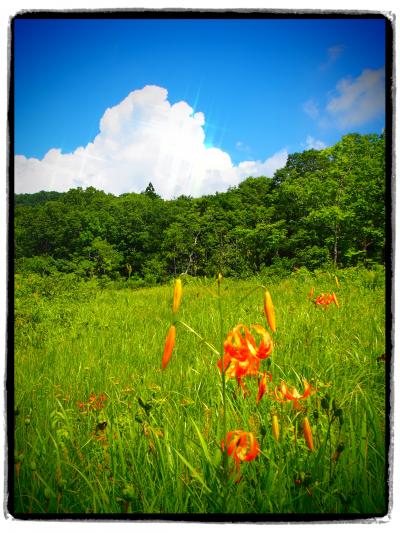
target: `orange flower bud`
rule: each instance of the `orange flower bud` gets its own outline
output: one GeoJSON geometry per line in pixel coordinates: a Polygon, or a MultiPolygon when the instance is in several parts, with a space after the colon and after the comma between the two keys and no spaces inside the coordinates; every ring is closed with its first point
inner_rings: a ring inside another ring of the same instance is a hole
{"type": "Polygon", "coordinates": [[[264,310],[269,326],[274,333],[276,332],[276,328],[275,315],[274,309],[271,296],[268,290],[266,290],[264,294],[264,310]]]}
{"type": "Polygon", "coordinates": [[[309,295],[309,297],[311,300],[314,294],[314,288],[313,286],[310,290],[309,295]]]}
{"type": "Polygon", "coordinates": [[[259,386],[256,401],[258,404],[259,402],[267,390],[268,379],[271,377],[264,371],[262,375],[261,380],[259,380],[259,386]]]}
{"type": "Polygon", "coordinates": [[[335,277],[335,281],[338,288],[340,285],[339,286],[339,281],[336,275],[335,277]]]}
{"type": "Polygon", "coordinates": [[[163,357],[162,360],[162,368],[165,369],[171,357],[172,353],[175,343],[176,329],[174,325],[171,325],[166,338],[163,357]]]}
{"type": "Polygon", "coordinates": [[[276,441],[280,440],[279,439],[279,423],[277,415],[273,415],[272,418],[272,429],[273,435],[276,441]]]}
{"type": "Polygon", "coordinates": [[[182,283],[180,278],[178,278],[175,283],[173,299],[173,313],[176,314],[179,308],[181,302],[182,292],[182,283]]]}
{"type": "Polygon", "coordinates": [[[313,438],[311,429],[309,421],[307,417],[304,418],[303,427],[303,431],[305,440],[308,447],[312,452],[314,448],[313,442],[313,438]]]}
{"type": "Polygon", "coordinates": [[[339,303],[335,293],[333,291],[332,294],[333,300],[337,307],[339,307],[339,303]]]}

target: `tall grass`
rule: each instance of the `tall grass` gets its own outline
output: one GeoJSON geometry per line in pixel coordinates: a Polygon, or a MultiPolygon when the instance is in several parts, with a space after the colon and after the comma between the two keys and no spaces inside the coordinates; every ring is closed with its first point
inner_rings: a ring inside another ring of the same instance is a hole
{"type": "MultiPolygon", "coordinates": [[[[386,362],[378,359],[385,350],[385,306],[383,277],[364,271],[340,271],[338,288],[333,275],[302,272],[272,284],[264,279],[246,281],[224,280],[221,286],[221,313],[226,333],[239,323],[265,325],[261,285],[267,285],[274,302],[277,324],[270,367],[274,382],[260,402],[256,404],[257,380],[249,378],[246,383],[248,395],[244,396],[234,380],[226,382],[226,423],[229,430],[240,429],[254,433],[262,450],[254,461],[242,464],[240,482],[230,475],[225,489],[221,443],[224,436],[223,390],[217,365],[218,355],[185,328],[177,326],[176,347],[166,370],[161,370],[162,349],[171,319],[172,285],[138,290],[81,286],[48,293],[37,279],[16,278],[15,347],[15,395],[14,513],[100,513],[217,513],[292,514],[312,513],[382,515],[387,512],[386,457],[386,362]],[[302,391],[304,377],[313,385],[313,395],[301,402],[302,410],[293,409],[292,402],[277,402],[272,390],[283,380],[302,391]],[[318,308],[307,297],[312,285],[317,293],[335,290],[341,307],[318,308]],[[310,420],[315,450],[308,449],[302,430],[305,415],[310,420]],[[276,414],[280,425],[279,441],[274,438],[271,417],[276,414]]],[[[219,350],[221,345],[217,285],[213,280],[184,279],[184,295],[178,317],[219,350]]],[[[230,459],[228,469],[235,469],[230,459]]]]}

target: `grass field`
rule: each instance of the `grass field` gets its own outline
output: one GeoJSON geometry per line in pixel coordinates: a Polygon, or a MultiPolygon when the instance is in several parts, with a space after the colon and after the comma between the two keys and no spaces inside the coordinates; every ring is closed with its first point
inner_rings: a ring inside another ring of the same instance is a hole
{"type": "Polygon", "coordinates": [[[63,284],[55,279],[15,277],[15,389],[14,513],[95,513],[207,513],[294,514],[311,513],[384,515],[387,511],[386,430],[387,367],[382,355],[385,351],[385,300],[383,271],[353,270],[338,271],[338,286],[333,273],[312,274],[302,270],[283,280],[254,279],[250,281],[222,280],[219,299],[215,280],[183,279],[183,297],[176,326],[176,344],[168,367],[160,369],[165,340],[172,318],[173,285],[138,290],[102,288],[89,284],[63,284]],[[278,331],[271,333],[274,345],[271,356],[261,361],[260,370],[269,370],[273,381],[257,404],[258,380],[253,376],[244,377],[245,395],[234,379],[227,380],[224,392],[217,363],[219,357],[209,346],[220,352],[223,339],[236,324],[268,326],[264,313],[262,284],[272,293],[278,331]],[[253,433],[260,451],[253,460],[236,462],[221,451],[225,431],[241,430],[253,433]],[[294,405],[294,401],[278,401],[281,381],[303,393],[305,378],[312,386],[311,394],[294,405]],[[335,291],[340,305],[316,306],[308,296],[312,286],[316,294],[335,291]],[[304,418],[310,421],[314,449],[303,435],[304,418]],[[193,328],[208,344],[181,325],[181,321],[193,328]],[[279,425],[279,435],[271,429],[274,414],[279,425]]]}

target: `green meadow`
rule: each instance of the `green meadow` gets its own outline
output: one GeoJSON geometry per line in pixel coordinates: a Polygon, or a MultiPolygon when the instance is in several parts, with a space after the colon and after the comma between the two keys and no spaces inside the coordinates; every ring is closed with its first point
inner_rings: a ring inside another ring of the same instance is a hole
{"type": "Polygon", "coordinates": [[[176,344],[166,369],[160,369],[166,335],[172,320],[173,284],[137,289],[119,284],[75,281],[71,276],[15,275],[14,390],[15,447],[14,451],[13,508],[14,515],[85,514],[139,515],[144,514],[217,513],[265,515],[338,514],[383,516],[387,511],[387,487],[386,396],[389,390],[385,353],[385,281],[383,268],[370,270],[352,268],[330,273],[299,270],[283,279],[256,277],[246,281],[223,279],[218,293],[216,280],[182,276],[183,296],[176,323],[176,344]],[[257,404],[258,381],[255,377],[245,376],[245,393],[234,379],[227,380],[224,394],[217,363],[223,340],[236,324],[268,326],[263,307],[263,294],[266,287],[271,293],[276,315],[277,333],[270,332],[274,348],[269,358],[262,360],[260,368],[273,376],[263,397],[257,404]],[[241,461],[239,476],[232,456],[226,457],[221,448],[225,430],[252,432],[259,446],[259,453],[252,461],[241,461]],[[282,382],[302,393],[305,378],[313,391],[296,409],[292,401],[281,401],[276,393],[282,382]],[[308,295],[312,286],[316,295],[334,291],[340,305],[317,306],[308,295]],[[303,434],[304,417],[310,421],[314,449],[309,448],[303,434]],[[272,430],[272,418],[276,414],[279,425],[279,438],[272,430]]]}

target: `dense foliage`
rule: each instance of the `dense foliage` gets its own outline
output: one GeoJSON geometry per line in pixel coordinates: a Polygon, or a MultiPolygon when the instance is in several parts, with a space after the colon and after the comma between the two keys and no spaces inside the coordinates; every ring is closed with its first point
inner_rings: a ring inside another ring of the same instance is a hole
{"type": "Polygon", "coordinates": [[[290,155],[285,167],[277,171],[273,177],[249,178],[226,192],[197,198],[183,196],[166,201],[159,197],[151,184],[141,193],[126,193],[118,197],[90,187],[85,190],[78,188],[64,193],[44,192],[33,194],[15,195],[15,255],[17,271],[44,274],[60,271],[84,277],[103,276],[114,279],[127,278],[134,282],[158,283],[181,273],[208,276],[221,272],[225,275],[246,276],[261,272],[265,269],[290,270],[303,265],[309,269],[326,268],[330,265],[343,267],[383,262],[385,253],[385,135],[345,135],[335,146],[320,151],[310,150],[290,155]]]}

